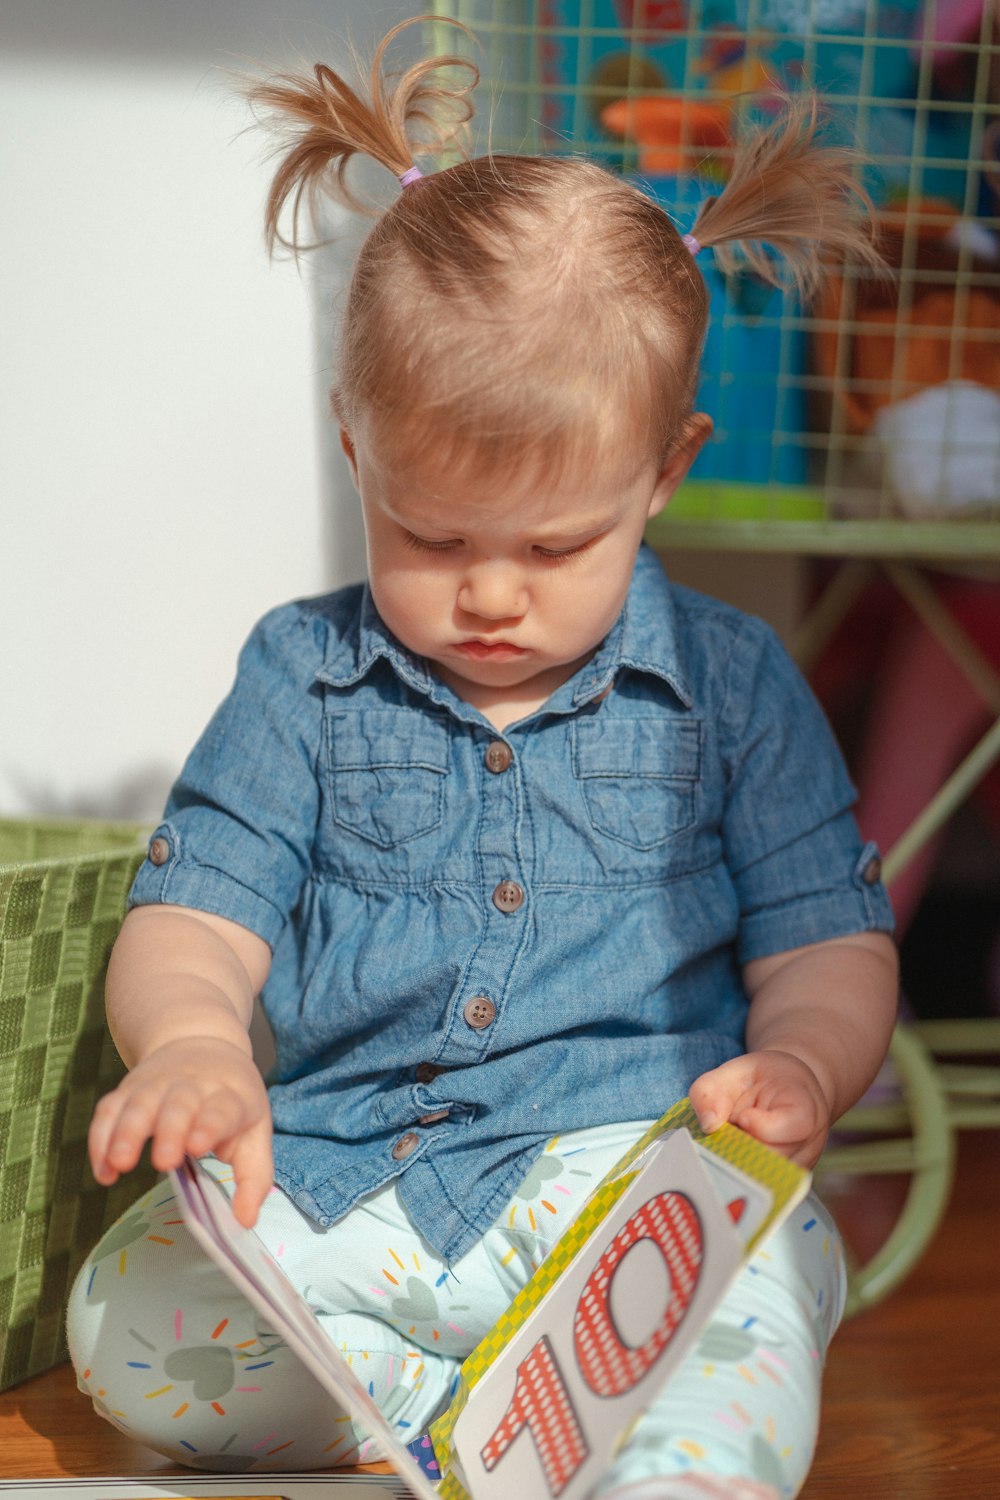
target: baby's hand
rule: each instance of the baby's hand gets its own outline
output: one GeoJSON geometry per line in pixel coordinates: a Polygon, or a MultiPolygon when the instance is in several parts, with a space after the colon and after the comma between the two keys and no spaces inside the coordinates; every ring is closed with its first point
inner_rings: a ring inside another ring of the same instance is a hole
{"type": "Polygon", "coordinates": [[[136,1165],[146,1140],[152,1140],[152,1163],[159,1172],[178,1167],[186,1153],[196,1157],[210,1151],[233,1166],[237,1183],[232,1208],[243,1225],[252,1226],[273,1180],[270,1111],[263,1079],[251,1058],[239,1048],[223,1040],[207,1037],[171,1042],[150,1053],[128,1073],[117,1088],[98,1102],[90,1128],[88,1143],[92,1170],[98,1182],[108,1187],[136,1165]]]}
{"type": "Polygon", "coordinates": [[[726,1122],[732,1123],[800,1165],[811,1169],[823,1150],[831,1124],[830,1108],[815,1073],[805,1062],[790,1053],[778,1051],[758,1051],[736,1058],[698,1078],[688,1093],[703,1129],[710,1132],[726,1122]]]}

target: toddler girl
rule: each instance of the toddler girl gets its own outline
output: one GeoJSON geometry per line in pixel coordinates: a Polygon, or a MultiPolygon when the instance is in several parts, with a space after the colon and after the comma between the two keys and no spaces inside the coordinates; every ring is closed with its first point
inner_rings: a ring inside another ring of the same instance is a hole
{"type": "MultiPolygon", "coordinates": [[[[366,524],[369,582],[273,610],[249,636],[233,688],[185,765],[136,881],[108,977],[109,1024],[131,1072],[94,1114],[90,1160],[102,1184],[133,1168],[146,1139],[161,1170],[194,1153],[208,1162],[406,1440],[419,1437],[448,1401],[458,1368],[617,1159],[663,1110],[689,1092],[705,1128],[730,1120],[808,1167],[881,1064],[894,1020],[897,974],[877,856],[851,819],[852,790],[820,710],[769,629],[728,606],[670,584],[641,539],[707,439],[709,421],[692,410],[708,297],[695,257],[700,246],[765,240],[784,251],[801,285],[817,281],[820,248],[866,251],[848,211],[850,159],[816,143],[813,117],[801,109],[746,146],[686,240],[642,192],[584,160],[491,155],[420,173],[435,111],[452,132],[469,111],[453,58],[423,61],[392,84],[382,75],[382,43],[367,101],[327,68],[260,86],[255,99],[298,127],[274,181],[266,220],[273,244],[282,210],[325,190],[345,198],[344,165],[360,151],[399,177],[402,191],[365,240],[349,293],[333,404],[366,524]],[[277,1047],[268,1088],[253,1063],[247,1028],[260,991],[277,1047]]],[[[174,1461],[227,1471],[330,1467],[379,1455],[185,1234],[169,1187],[159,1186],[106,1235],[78,1278],[68,1321],[77,1376],[103,1415],[174,1461]]],[[[822,1357],[843,1305],[840,1241],[813,1197],[759,1254],[594,1493],[605,1497],[787,1496],[801,1487],[815,1443],[822,1357]]]]}

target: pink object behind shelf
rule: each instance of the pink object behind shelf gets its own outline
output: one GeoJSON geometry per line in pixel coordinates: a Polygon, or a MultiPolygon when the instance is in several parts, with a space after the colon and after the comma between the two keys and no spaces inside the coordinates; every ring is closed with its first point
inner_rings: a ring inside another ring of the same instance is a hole
{"type": "MultiPolygon", "coordinates": [[[[930,631],[901,603],[885,650],[880,688],[857,769],[859,801],[856,811],[864,837],[873,839],[888,851],[988,726],[993,714],[980,695],[930,631]]],[[[1000,667],[1000,589],[995,584],[953,578],[939,580],[936,588],[952,614],[995,667],[1000,667]]],[[[913,916],[927,883],[943,836],[938,834],[893,881],[891,893],[900,937],[913,916]]],[[[997,770],[978,787],[976,798],[1000,837],[1000,802],[997,770]]]]}
{"type": "Polygon", "coordinates": [[[935,62],[947,54],[951,46],[979,38],[985,0],[937,0],[937,4],[931,3],[918,25],[917,41],[931,41],[935,62]]]}

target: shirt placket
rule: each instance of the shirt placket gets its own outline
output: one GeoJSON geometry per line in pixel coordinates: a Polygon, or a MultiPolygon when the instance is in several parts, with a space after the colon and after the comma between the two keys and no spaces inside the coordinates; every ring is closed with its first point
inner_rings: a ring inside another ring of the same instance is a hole
{"type": "Polygon", "coordinates": [[[526,942],[530,917],[531,891],[524,849],[523,774],[514,742],[498,736],[476,751],[479,757],[479,823],[476,844],[477,862],[482,882],[484,918],[481,938],[469,961],[453,1006],[444,1055],[452,1066],[481,1060],[490,1054],[500,1033],[516,964],[526,942]]]}

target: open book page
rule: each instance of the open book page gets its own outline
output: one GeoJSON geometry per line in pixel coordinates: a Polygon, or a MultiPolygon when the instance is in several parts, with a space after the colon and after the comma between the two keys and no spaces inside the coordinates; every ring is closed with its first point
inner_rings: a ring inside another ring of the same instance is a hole
{"type": "Polygon", "coordinates": [[[180,1168],[170,1174],[187,1227],[206,1253],[219,1265],[342,1408],[384,1446],[386,1456],[412,1492],[423,1500],[434,1500],[435,1490],[363,1385],[323,1331],[314,1313],[255,1234],[238,1223],[225,1193],[199,1163],[187,1158],[180,1168]]]}

